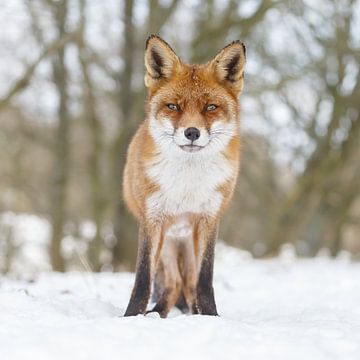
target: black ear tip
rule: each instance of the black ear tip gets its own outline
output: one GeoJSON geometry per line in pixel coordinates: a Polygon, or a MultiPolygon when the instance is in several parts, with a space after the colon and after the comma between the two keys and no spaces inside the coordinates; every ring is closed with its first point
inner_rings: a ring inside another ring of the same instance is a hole
{"type": "Polygon", "coordinates": [[[155,38],[160,40],[163,41],[157,34],[152,34],[148,36],[146,40],[146,44],[145,49],[147,49],[151,40],[155,38]]]}
{"type": "Polygon", "coordinates": [[[148,38],[147,37],[145,50],[147,49],[150,43],[150,42],[154,40],[159,42],[168,47],[172,50],[171,46],[162,38],[159,35],[155,34],[151,34],[148,38]]]}
{"type": "Polygon", "coordinates": [[[239,40],[235,40],[233,41],[224,48],[225,49],[226,49],[235,45],[236,44],[241,46],[243,50],[244,55],[246,58],[246,47],[244,43],[239,40]]]}
{"type": "Polygon", "coordinates": [[[231,45],[236,44],[237,44],[241,45],[245,55],[246,55],[246,48],[245,44],[241,41],[240,40],[236,40],[232,42],[231,45]]]}
{"type": "Polygon", "coordinates": [[[246,58],[246,47],[244,43],[242,42],[240,42],[243,49],[244,55],[246,58]]]}

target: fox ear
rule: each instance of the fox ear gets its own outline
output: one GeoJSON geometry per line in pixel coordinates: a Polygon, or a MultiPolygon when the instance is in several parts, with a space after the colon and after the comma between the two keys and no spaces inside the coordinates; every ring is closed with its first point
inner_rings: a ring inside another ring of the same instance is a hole
{"type": "Polygon", "coordinates": [[[226,85],[232,88],[237,92],[241,91],[243,87],[244,77],[244,70],[246,59],[246,50],[245,45],[241,42],[237,40],[231,43],[221,50],[211,62],[211,64],[216,73],[218,79],[226,85]]]}
{"type": "Polygon", "coordinates": [[[182,63],[178,57],[169,45],[162,39],[156,35],[152,35],[148,37],[146,42],[145,59],[146,74],[145,75],[145,85],[149,88],[155,85],[161,80],[170,78],[178,64],[182,63]]]}

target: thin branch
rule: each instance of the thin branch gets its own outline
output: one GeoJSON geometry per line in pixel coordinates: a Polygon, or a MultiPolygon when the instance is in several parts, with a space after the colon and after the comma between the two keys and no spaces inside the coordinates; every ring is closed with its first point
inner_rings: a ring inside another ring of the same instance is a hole
{"type": "Polygon", "coordinates": [[[46,58],[50,55],[63,48],[69,43],[77,39],[79,30],[73,32],[64,36],[60,39],[52,43],[41,52],[38,57],[25,71],[22,77],[18,80],[15,83],[4,97],[0,101],[0,109],[7,105],[12,98],[18,93],[22,91],[29,83],[38,65],[46,58]]]}

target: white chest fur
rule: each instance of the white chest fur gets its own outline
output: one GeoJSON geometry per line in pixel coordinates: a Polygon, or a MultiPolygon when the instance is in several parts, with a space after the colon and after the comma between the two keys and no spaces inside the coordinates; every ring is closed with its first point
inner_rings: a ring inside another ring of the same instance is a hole
{"type": "Polygon", "coordinates": [[[147,211],[149,215],[158,216],[162,214],[177,215],[185,213],[200,213],[210,215],[215,215],[218,211],[221,205],[223,198],[222,194],[216,189],[223,183],[234,175],[233,169],[224,156],[220,153],[214,154],[198,153],[188,153],[178,148],[170,147],[166,152],[162,151],[157,157],[155,161],[147,167],[147,174],[151,179],[160,186],[160,190],[151,195],[147,200],[147,211]]]}

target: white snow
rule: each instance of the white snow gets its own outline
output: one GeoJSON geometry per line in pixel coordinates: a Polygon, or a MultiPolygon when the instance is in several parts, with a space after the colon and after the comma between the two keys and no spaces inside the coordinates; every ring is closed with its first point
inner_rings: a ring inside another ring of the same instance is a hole
{"type": "Polygon", "coordinates": [[[360,359],[360,264],[352,263],[345,259],[332,260],[325,258],[306,260],[285,256],[272,260],[254,260],[248,254],[220,244],[217,249],[215,276],[215,291],[220,317],[197,316],[183,315],[174,309],[168,319],[140,316],[129,318],[122,317],[129,297],[133,281],[133,274],[125,273],[116,274],[108,273],[95,274],[74,272],[65,274],[43,273],[32,283],[7,277],[0,278],[0,358],[4,360],[25,359],[47,360],[68,359],[84,360],[101,359],[207,359],[226,359],[263,360],[268,359],[307,360],[338,359],[345,360],[360,359]]]}

